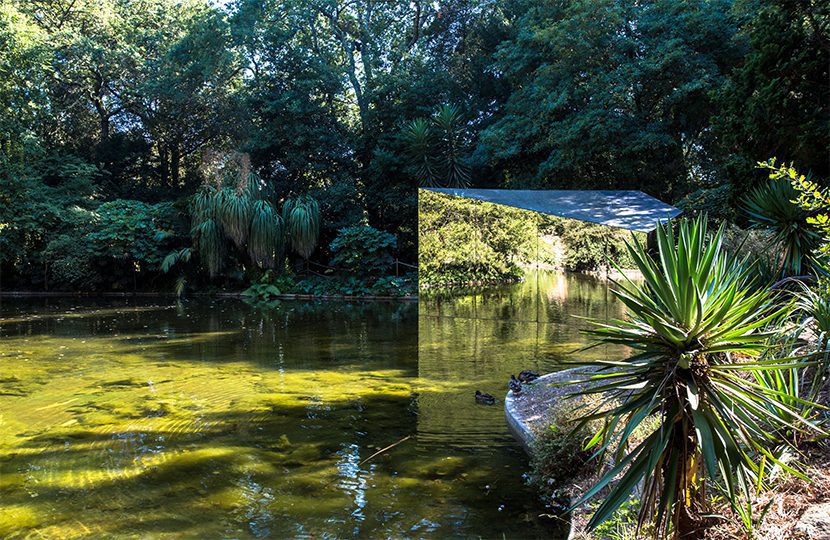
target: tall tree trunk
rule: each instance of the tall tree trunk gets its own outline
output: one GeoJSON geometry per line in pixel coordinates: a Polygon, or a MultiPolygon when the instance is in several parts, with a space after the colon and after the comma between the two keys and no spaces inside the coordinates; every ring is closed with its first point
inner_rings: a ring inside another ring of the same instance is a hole
{"type": "Polygon", "coordinates": [[[172,187],[178,187],[180,180],[181,152],[180,148],[176,143],[170,149],[171,160],[170,161],[171,181],[172,187]]]}
{"type": "Polygon", "coordinates": [[[104,101],[105,88],[103,76],[96,71],[93,75],[95,82],[92,90],[90,93],[90,98],[99,118],[99,133],[101,142],[108,140],[110,135],[110,115],[106,108],[104,101]]]}
{"type": "Polygon", "coordinates": [[[169,185],[170,174],[168,158],[169,159],[167,147],[163,142],[158,142],[158,148],[160,167],[161,183],[165,185],[169,185]]]}

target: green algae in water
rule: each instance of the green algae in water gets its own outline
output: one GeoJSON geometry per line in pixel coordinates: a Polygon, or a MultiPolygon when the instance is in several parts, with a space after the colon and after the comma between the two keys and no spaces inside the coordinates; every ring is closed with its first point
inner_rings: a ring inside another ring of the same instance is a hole
{"type": "MultiPolygon", "coordinates": [[[[178,306],[105,302],[74,305],[55,300],[37,302],[5,299],[0,307],[0,475],[0,537],[80,538],[105,536],[169,538],[242,537],[557,537],[556,525],[538,515],[545,511],[521,479],[528,461],[505,429],[502,407],[479,407],[471,396],[477,388],[501,396],[508,374],[527,368],[550,371],[581,341],[568,314],[586,315],[605,309],[603,288],[591,282],[571,279],[568,284],[579,293],[544,301],[544,324],[434,317],[429,299],[417,304],[354,305],[286,303],[272,311],[257,310],[235,301],[191,302],[178,306]],[[411,438],[368,461],[369,456],[406,437],[411,438]]],[[[530,312],[520,285],[489,297],[488,309],[524,321],[530,312]]],[[[473,301],[469,296],[443,303],[442,308],[463,309],[473,301]]]]}

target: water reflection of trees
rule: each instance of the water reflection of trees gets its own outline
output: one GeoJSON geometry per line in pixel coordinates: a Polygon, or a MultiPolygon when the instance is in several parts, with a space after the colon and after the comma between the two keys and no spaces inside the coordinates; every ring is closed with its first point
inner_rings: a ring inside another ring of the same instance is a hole
{"type": "Polygon", "coordinates": [[[421,297],[420,304],[421,315],[503,320],[515,322],[573,322],[573,316],[597,318],[618,317],[622,314],[622,304],[614,299],[608,289],[608,282],[585,275],[550,272],[529,272],[525,280],[519,283],[484,287],[473,287],[429,292],[421,297]]]}

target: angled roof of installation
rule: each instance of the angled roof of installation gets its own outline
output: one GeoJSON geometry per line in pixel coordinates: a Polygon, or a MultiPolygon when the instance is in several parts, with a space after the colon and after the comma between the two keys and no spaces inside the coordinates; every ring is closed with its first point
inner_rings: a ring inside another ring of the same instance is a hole
{"type": "Polygon", "coordinates": [[[528,190],[437,188],[423,188],[430,191],[504,205],[551,215],[575,219],[638,232],[650,232],[657,227],[657,223],[669,220],[680,214],[680,210],[640,191],[630,190],[528,190]]]}

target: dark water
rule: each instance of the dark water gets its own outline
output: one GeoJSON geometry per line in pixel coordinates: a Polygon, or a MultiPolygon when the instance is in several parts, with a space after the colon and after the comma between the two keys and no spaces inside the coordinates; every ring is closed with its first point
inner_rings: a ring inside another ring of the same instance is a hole
{"type": "MultiPolygon", "coordinates": [[[[522,479],[528,460],[506,431],[502,408],[476,405],[472,396],[477,388],[502,397],[509,374],[527,368],[550,372],[583,341],[575,315],[605,316],[608,311],[604,287],[590,279],[544,274],[537,290],[534,276],[526,283],[457,297],[428,296],[418,303],[287,303],[266,312],[233,300],[174,303],[152,301],[2,300],[0,312],[0,536],[41,538],[120,537],[165,538],[264,537],[366,538],[407,537],[556,538],[559,533],[522,479]]],[[[596,348],[589,354],[610,354],[596,348]]]]}

